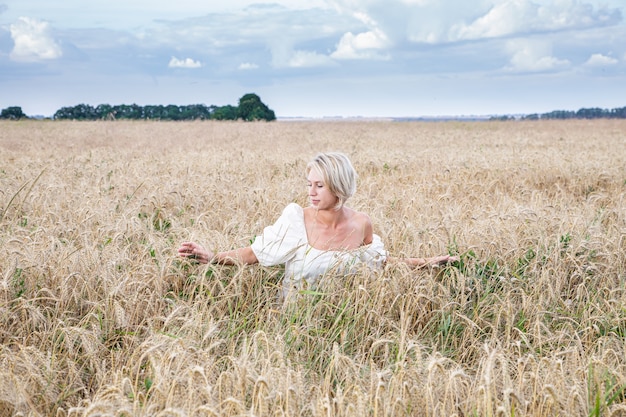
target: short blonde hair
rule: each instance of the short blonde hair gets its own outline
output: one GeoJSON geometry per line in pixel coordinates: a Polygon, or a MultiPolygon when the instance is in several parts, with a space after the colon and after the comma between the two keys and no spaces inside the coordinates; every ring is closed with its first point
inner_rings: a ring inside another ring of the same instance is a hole
{"type": "Polygon", "coordinates": [[[328,153],[318,153],[308,164],[306,168],[306,175],[314,168],[322,177],[325,184],[334,195],[339,199],[336,208],[342,207],[345,203],[356,191],[356,186],[357,174],[352,164],[349,159],[345,154],[337,152],[332,152],[328,153]]]}

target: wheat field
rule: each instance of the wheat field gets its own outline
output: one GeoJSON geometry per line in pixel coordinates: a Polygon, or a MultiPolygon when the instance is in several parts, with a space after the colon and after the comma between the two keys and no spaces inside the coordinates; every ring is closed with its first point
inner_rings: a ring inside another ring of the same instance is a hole
{"type": "Polygon", "coordinates": [[[366,121],[249,123],[211,122],[71,122],[25,121],[0,123],[0,416],[626,416],[626,121],[586,121],[401,123],[366,121]],[[180,241],[195,240],[212,249],[224,250],[246,245],[292,201],[306,206],[305,163],[319,151],[345,151],[359,173],[358,191],[348,205],[368,213],[392,256],[460,255],[461,261],[448,267],[412,270],[400,264],[347,277],[326,277],[318,290],[304,292],[289,305],[279,302],[281,267],[194,265],[175,257],[180,241]]]}

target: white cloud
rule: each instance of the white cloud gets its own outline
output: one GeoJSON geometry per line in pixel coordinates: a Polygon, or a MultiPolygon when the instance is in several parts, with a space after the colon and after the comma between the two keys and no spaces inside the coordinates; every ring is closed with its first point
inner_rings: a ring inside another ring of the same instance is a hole
{"type": "Polygon", "coordinates": [[[536,24],[539,10],[539,5],[526,0],[512,0],[497,4],[485,14],[468,25],[462,24],[453,26],[450,31],[450,40],[477,39],[489,37],[497,37],[504,36],[524,30],[525,26],[536,24]]]}
{"type": "Polygon", "coordinates": [[[389,59],[388,55],[379,54],[378,50],[384,49],[390,45],[389,39],[382,30],[376,28],[370,31],[360,33],[355,35],[351,31],[344,34],[337,45],[336,49],[330,56],[337,59],[389,59]]]}
{"type": "Polygon", "coordinates": [[[510,64],[504,69],[517,72],[541,72],[561,70],[570,66],[569,60],[563,60],[552,56],[552,50],[551,46],[548,42],[517,39],[508,42],[506,48],[511,55],[510,64]]]}
{"type": "Polygon", "coordinates": [[[290,41],[278,41],[273,43],[271,48],[272,58],[272,66],[276,68],[302,68],[325,67],[336,65],[336,62],[332,60],[329,56],[312,51],[298,50],[294,51],[290,41]]]}
{"type": "Polygon", "coordinates": [[[402,4],[403,3],[408,5],[412,5],[423,6],[428,5],[431,1],[432,0],[400,0],[402,4]]]}
{"type": "Polygon", "coordinates": [[[319,67],[330,66],[335,64],[328,56],[314,52],[306,51],[296,51],[291,58],[288,65],[293,68],[319,67]]]}
{"type": "MultiPolygon", "coordinates": [[[[165,20],[170,21],[179,19],[194,18],[214,13],[227,13],[240,12],[247,7],[258,4],[259,0],[231,0],[222,2],[201,0],[179,0],[175,1],[155,0],[111,0],[103,1],[67,0],[58,1],[44,0],[0,0],[1,3],[11,4],[4,9],[6,13],[17,16],[35,14],[39,17],[45,16],[46,20],[53,22],[56,28],[87,27],[104,27],[117,30],[150,26],[157,20],[165,20]]],[[[325,6],[325,0],[308,0],[304,3],[300,0],[271,0],[272,4],[299,11],[305,9],[325,6]]],[[[0,3],[0,14],[4,6],[0,3]]]]}
{"type": "Polygon", "coordinates": [[[254,70],[259,68],[260,67],[256,64],[248,62],[243,62],[245,63],[241,63],[238,68],[240,70],[254,70]]]}
{"type": "Polygon", "coordinates": [[[378,26],[377,22],[368,14],[364,12],[360,11],[355,11],[354,13],[353,11],[353,16],[358,20],[368,26],[378,26]]]}
{"type": "Polygon", "coordinates": [[[376,27],[382,29],[395,44],[402,40],[433,44],[503,37],[519,34],[529,34],[537,32],[554,32],[578,29],[605,27],[619,24],[622,20],[622,6],[610,8],[605,0],[601,6],[597,0],[481,0],[475,1],[455,0],[327,0],[343,13],[350,15],[361,22],[369,29],[376,27]]]}
{"type": "Polygon", "coordinates": [[[454,25],[449,32],[449,40],[453,41],[500,37],[521,33],[556,31],[597,27],[618,23],[621,19],[621,12],[617,9],[610,9],[602,7],[595,11],[593,4],[583,2],[579,0],[561,0],[550,2],[546,2],[527,0],[504,0],[496,3],[487,13],[468,24],[462,23],[454,25]]]}
{"type": "Polygon", "coordinates": [[[52,37],[50,33],[50,27],[48,23],[27,17],[20,17],[16,23],[10,25],[11,36],[14,42],[14,47],[10,54],[11,59],[17,61],[30,62],[44,60],[56,59],[62,56],[62,49],[52,37]]]}
{"type": "Polygon", "coordinates": [[[202,63],[198,61],[196,61],[190,58],[182,59],[182,60],[175,57],[172,57],[168,65],[169,68],[184,68],[191,69],[198,68],[202,67],[202,63]]]}
{"type": "Polygon", "coordinates": [[[586,61],[584,65],[590,67],[605,67],[617,64],[619,61],[616,59],[605,55],[599,54],[592,54],[590,58],[586,61]]]}
{"type": "MultiPolygon", "coordinates": [[[[626,28],[624,0],[310,0],[278,0],[262,5],[256,0],[235,0],[218,3],[195,0],[181,0],[182,4],[155,0],[113,0],[86,8],[80,6],[85,0],[63,0],[63,9],[49,0],[0,1],[12,5],[0,15],[7,24],[4,36],[0,26],[0,58],[13,49],[13,38],[26,34],[31,43],[17,40],[13,59],[36,59],[63,54],[63,59],[54,63],[54,72],[40,64],[20,73],[10,65],[0,69],[0,91],[16,91],[17,85],[34,96],[47,95],[61,106],[66,94],[52,93],[44,86],[62,82],[63,90],[75,91],[76,102],[156,102],[163,100],[187,101],[189,97],[198,97],[198,85],[224,85],[224,96],[212,100],[227,102],[229,95],[253,85],[268,95],[282,84],[286,95],[296,95],[298,85],[316,92],[326,85],[325,93],[354,98],[354,112],[369,102],[353,94],[387,84],[394,89],[379,87],[379,96],[394,99],[407,94],[409,102],[419,96],[434,106],[427,111],[462,111],[461,102],[470,110],[483,98],[466,92],[494,89],[494,95],[519,105],[519,93],[538,98],[537,105],[558,108],[564,93],[580,95],[577,106],[584,107],[607,97],[618,102],[623,96],[626,28]],[[92,78],[99,76],[109,81],[101,87],[106,100],[96,96],[90,100],[81,95],[91,94],[92,78]],[[36,41],[36,26],[17,18],[34,15],[52,25],[43,24],[36,41]],[[133,76],[133,89],[112,87],[133,76]],[[444,79],[429,94],[424,96],[422,87],[444,79]],[[155,80],[153,85],[134,88],[137,79],[155,80]],[[496,85],[495,78],[510,80],[513,73],[516,82],[496,85]],[[78,75],[87,77],[83,85],[76,84],[78,75]],[[592,86],[584,94],[575,86],[592,86]],[[43,45],[46,38],[52,48],[28,46],[43,45]],[[457,79],[455,95],[449,85],[457,79]],[[32,82],[38,78],[42,82],[34,88],[32,82]],[[613,76],[610,83],[604,80],[609,73],[613,76]],[[188,72],[188,77],[180,77],[179,71],[188,72]],[[445,106],[456,106],[456,110],[444,110],[445,106]],[[558,81],[550,74],[559,71],[558,81]],[[7,25],[15,21],[12,33],[7,25]],[[557,87],[569,86],[555,94],[557,87]]],[[[320,92],[321,112],[329,111],[320,92]]],[[[337,102],[337,113],[349,111],[337,102]]],[[[544,110],[529,104],[528,111],[544,110]]],[[[378,102],[372,108],[384,109],[378,102]]]]}

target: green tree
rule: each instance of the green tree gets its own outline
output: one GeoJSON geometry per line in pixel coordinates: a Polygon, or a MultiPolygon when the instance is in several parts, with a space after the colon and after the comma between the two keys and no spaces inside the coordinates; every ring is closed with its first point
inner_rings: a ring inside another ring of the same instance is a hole
{"type": "Polygon", "coordinates": [[[239,101],[238,112],[238,118],[239,118],[245,121],[250,121],[261,120],[272,121],[276,119],[274,111],[268,108],[261,100],[259,96],[253,93],[249,93],[241,97],[239,101]]]}
{"type": "Polygon", "coordinates": [[[166,119],[169,120],[180,120],[181,112],[179,106],[175,105],[167,105],[165,108],[166,119]]]}
{"type": "Polygon", "coordinates": [[[135,120],[143,118],[143,107],[136,104],[128,105],[117,105],[113,107],[113,111],[115,112],[116,118],[123,119],[128,119],[135,120]]]}
{"type": "Polygon", "coordinates": [[[110,120],[115,118],[115,114],[111,105],[107,104],[99,104],[95,109],[95,115],[97,119],[106,120],[110,120]]]}
{"type": "Polygon", "coordinates": [[[218,120],[236,120],[238,116],[238,107],[230,105],[225,106],[219,106],[213,107],[211,115],[211,119],[218,120]]]}
{"type": "Polygon", "coordinates": [[[180,106],[171,104],[166,106],[160,105],[152,105],[140,106],[136,104],[129,105],[125,104],[117,105],[101,104],[95,107],[85,104],[81,104],[71,107],[64,107],[55,112],[53,119],[88,120],[116,120],[120,119],[135,120],[232,120],[241,119],[245,121],[265,120],[270,121],[276,120],[275,112],[262,102],[259,96],[252,92],[241,97],[238,106],[227,105],[221,106],[199,104],[185,105],[180,106]]]}
{"type": "Polygon", "coordinates": [[[615,108],[610,111],[610,116],[608,117],[615,118],[626,118],[626,107],[621,107],[623,108],[615,108]]]}
{"type": "Polygon", "coordinates": [[[193,105],[181,106],[181,120],[205,120],[210,118],[210,109],[206,106],[202,104],[195,104],[193,105]]]}
{"type": "Polygon", "coordinates": [[[576,112],[572,111],[560,110],[556,110],[548,113],[545,113],[541,115],[542,120],[543,119],[571,119],[576,118],[576,112]]]}
{"type": "Polygon", "coordinates": [[[98,118],[97,112],[95,108],[89,105],[85,104],[81,104],[71,107],[64,107],[58,110],[55,113],[53,117],[55,119],[84,120],[94,120],[98,118]]]}
{"type": "Polygon", "coordinates": [[[592,119],[599,118],[608,117],[609,113],[605,110],[600,108],[581,108],[576,112],[576,117],[580,119],[592,119]]]}
{"type": "Polygon", "coordinates": [[[95,108],[87,104],[80,104],[74,107],[74,118],[77,120],[92,120],[96,119],[96,112],[95,108]]]}
{"type": "Polygon", "coordinates": [[[62,107],[55,112],[53,116],[53,119],[58,120],[67,119],[71,119],[73,114],[73,107],[62,107]]]}
{"type": "Polygon", "coordinates": [[[488,119],[491,121],[504,121],[515,120],[515,116],[501,115],[499,116],[492,116],[488,119]]]}
{"type": "Polygon", "coordinates": [[[0,119],[17,120],[22,119],[27,117],[19,106],[11,106],[13,107],[8,107],[4,109],[0,112],[0,119]]]}

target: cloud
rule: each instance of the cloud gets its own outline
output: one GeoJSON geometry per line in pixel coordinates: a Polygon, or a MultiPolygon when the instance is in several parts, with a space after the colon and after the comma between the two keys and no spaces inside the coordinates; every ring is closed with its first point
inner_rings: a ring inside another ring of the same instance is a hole
{"type": "Polygon", "coordinates": [[[508,42],[506,48],[511,55],[509,64],[505,69],[509,71],[518,72],[546,72],[560,70],[567,68],[572,64],[567,60],[559,59],[552,56],[552,48],[549,42],[517,39],[508,42]]]}
{"type": "Polygon", "coordinates": [[[395,44],[407,40],[414,43],[437,44],[479,40],[549,32],[565,31],[575,29],[585,29],[618,25],[622,20],[621,8],[594,7],[595,2],[580,0],[484,0],[476,2],[469,2],[465,0],[328,0],[339,10],[362,22],[364,26],[370,30],[375,27],[382,29],[395,44]],[[361,14],[378,23],[374,25],[366,20],[360,19],[361,14]]]}
{"type": "Polygon", "coordinates": [[[290,41],[284,42],[279,41],[271,44],[270,50],[272,55],[271,64],[274,68],[304,68],[327,67],[336,65],[336,62],[327,55],[319,53],[315,51],[305,50],[294,50],[290,41]]]}
{"type": "Polygon", "coordinates": [[[52,37],[50,33],[50,27],[48,23],[39,20],[26,17],[20,17],[16,23],[10,25],[10,30],[14,45],[13,49],[10,54],[10,58],[15,61],[24,62],[34,62],[42,60],[50,60],[60,58],[63,54],[62,49],[56,41],[52,37]]]}
{"type": "Polygon", "coordinates": [[[619,9],[600,8],[594,11],[593,5],[576,0],[565,0],[550,2],[544,5],[530,0],[508,0],[496,4],[484,15],[468,24],[461,24],[453,26],[450,31],[449,40],[470,40],[508,36],[516,34],[537,32],[558,31],[599,27],[615,24],[621,21],[622,17],[619,9]]]}
{"type": "Polygon", "coordinates": [[[297,68],[320,67],[331,66],[335,64],[328,56],[314,52],[308,51],[295,51],[289,62],[288,66],[293,68],[297,68]]]}
{"type": "Polygon", "coordinates": [[[388,36],[386,32],[368,10],[359,10],[354,3],[344,1],[343,4],[337,4],[338,10],[345,10],[357,23],[358,21],[361,31],[345,31],[335,46],[335,51],[330,56],[335,59],[342,60],[369,59],[382,60],[389,60],[389,55],[380,51],[390,49],[393,45],[392,39],[388,36]]]}
{"type": "Polygon", "coordinates": [[[598,54],[592,54],[588,60],[583,64],[588,67],[605,67],[614,65],[619,62],[617,59],[597,53],[598,54]]]}
{"type": "Polygon", "coordinates": [[[238,68],[240,70],[254,70],[259,68],[259,66],[257,64],[246,62],[242,63],[241,63],[238,68]]]}
{"type": "Polygon", "coordinates": [[[450,40],[468,40],[484,38],[501,37],[525,30],[531,25],[536,25],[538,22],[539,6],[529,1],[523,0],[514,0],[497,4],[485,14],[468,25],[462,24],[453,26],[450,31],[450,40]]]}
{"type": "Polygon", "coordinates": [[[331,55],[332,58],[339,59],[389,59],[389,56],[382,54],[377,51],[384,48],[389,44],[388,39],[384,33],[378,29],[372,31],[364,32],[355,35],[351,31],[344,34],[337,45],[336,49],[331,55]]]}
{"type": "Polygon", "coordinates": [[[182,59],[182,60],[175,57],[172,57],[168,65],[169,68],[182,68],[193,69],[202,67],[202,63],[198,61],[196,61],[190,58],[182,59]]]}
{"type": "MultiPolygon", "coordinates": [[[[343,33],[356,24],[353,18],[338,14],[334,11],[326,8],[293,9],[274,4],[275,5],[255,5],[242,10],[224,11],[178,20],[156,20],[153,25],[143,28],[141,38],[134,40],[138,47],[154,50],[169,48],[180,54],[208,59],[217,64],[216,68],[226,73],[229,69],[238,68],[241,63],[252,62],[260,68],[274,68],[278,69],[294,67],[306,68],[332,65],[332,60],[328,56],[343,33]]],[[[297,7],[301,7],[302,3],[297,3],[297,7]]],[[[245,67],[239,69],[253,69],[245,67]]]]}

